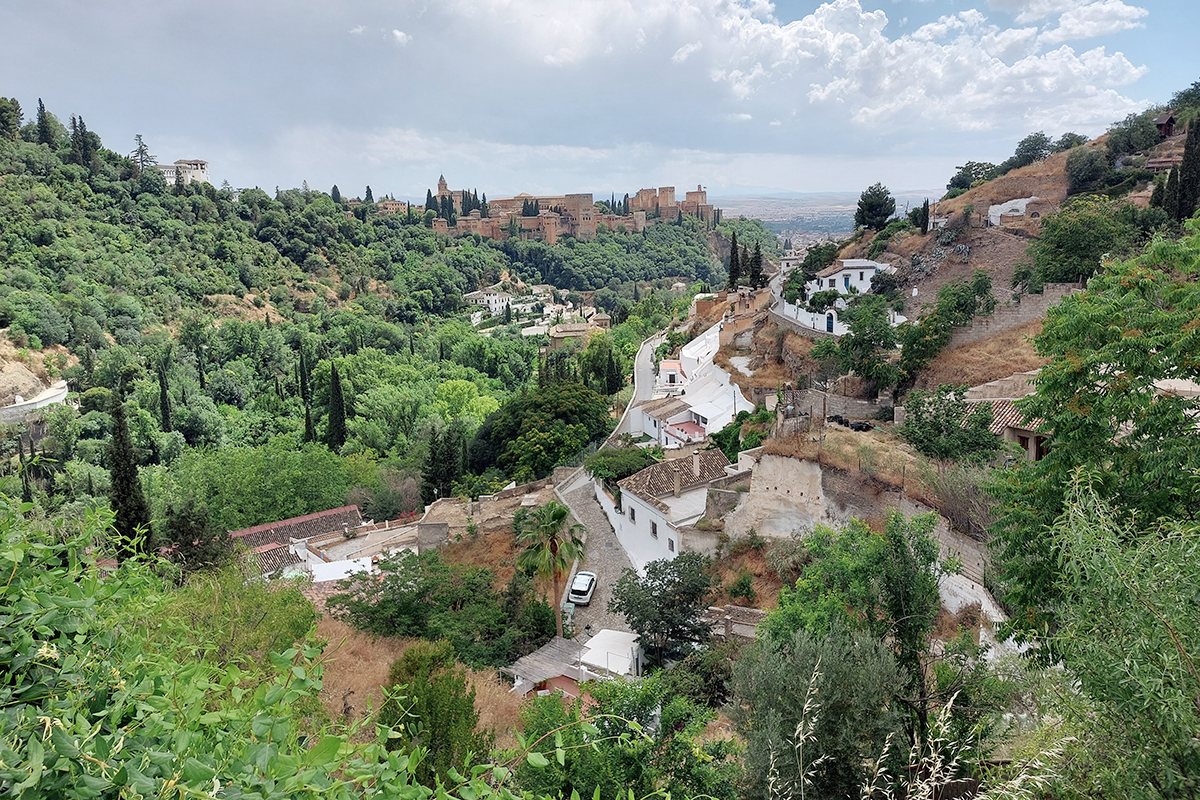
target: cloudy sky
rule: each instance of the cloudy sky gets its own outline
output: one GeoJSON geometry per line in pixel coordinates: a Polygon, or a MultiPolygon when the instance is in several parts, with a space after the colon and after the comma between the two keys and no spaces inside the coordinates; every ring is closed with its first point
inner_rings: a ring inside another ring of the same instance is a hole
{"type": "Polygon", "coordinates": [[[1194,36],[1200,28],[1200,3],[1191,0],[788,0],[774,4],[753,0],[183,0],[14,0],[0,4],[0,96],[16,96],[29,115],[39,98],[62,119],[77,113],[115,150],[130,151],[139,132],[162,162],[191,156],[208,159],[214,181],[269,189],[301,185],[359,195],[368,183],[376,193],[421,198],[444,172],[452,188],[475,187],[493,197],[523,192],[634,192],[641,186],[705,184],[714,195],[858,190],[879,179],[895,190],[937,189],[966,159],[1000,161],[1030,131],[1100,133],[1112,122],[1200,79],[1194,36]]]}

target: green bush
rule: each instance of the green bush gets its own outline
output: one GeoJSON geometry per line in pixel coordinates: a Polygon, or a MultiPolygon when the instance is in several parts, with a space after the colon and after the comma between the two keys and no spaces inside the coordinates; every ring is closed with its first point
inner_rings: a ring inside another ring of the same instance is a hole
{"type": "Polygon", "coordinates": [[[493,731],[476,731],[479,716],[475,706],[475,690],[468,685],[465,671],[455,663],[452,647],[448,641],[416,643],[391,665],[388,682],[388,698],[380,709],[379,723],[403,732],[405,736],[388,740],[389,749],[413,753],[416,748],[425,748],[425,755],[416,766],[414,776],[419,783],[431,788],[438,782],[447,783],[451,770],[464,770],[464,765],[474,765],[486,758],[494,742],[493,731]]]}
{"type": "Polygon", "coordinates": [[[752,603],[756,600],[756,593],[753,587],[753,576],[747,572],[743,572],[738,577],[728,588],[728,592],[731,598],[743,598],[752,603]]]}

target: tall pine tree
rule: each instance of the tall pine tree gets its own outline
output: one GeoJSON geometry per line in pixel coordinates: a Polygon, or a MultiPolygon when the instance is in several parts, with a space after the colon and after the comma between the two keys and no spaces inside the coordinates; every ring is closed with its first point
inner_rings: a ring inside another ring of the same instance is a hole
{"type": "Polygon", "coordinates": [[[727,287],[730,290],[735,290],[739,284],[741,277],[741,271],[740,258],[737,240],[737,235],[735,231],[731,237],[730,254],[727,287]]]}
{"type": "Polygon", "coordinates": [[[1180,202],[1181,198],[1179,169],[1173,166],[1169,173],[1164,194],[1162,207],[1167,213],[1171,219],[1177,220],[1181,219],[1180,208],[1180,202]]]}
{"type": "Polygon", "coordinates": [[[1179,219],[1189,219],[1195,212],[1200,201],[1200,120],[1193,120],[1189,127],[1185,144],[1183,159],[1179,173],[1179,197],[1177,214],[1179,219]]]}
{"type": "Polygon", "coordinates": [[[54,137],[54,129],[50,116],[46,110],[40,97],[39,99],[36,119],[37,139],[37,143],[46,145],[53,148],[55,144],[54,137]]]}
{"type": "Polygon", "coordinates": [[[335,452],[339,451],[345,443],[347,435],[345,403],[342,384],[335,364],[331,364],[331,372],[330,395],[328,410],[327,444],[335,452]]]}
{"type": "Polygon", "coordinates": [[[168,383],[165,364],[161,364],[158,369],[160,418],[161,429],[164,433],[168,433],[172,432],[171,418],[171,407],[168,389],[168,383]]]}
{"type": "Polygon", "coordinates": [[[111,486],[109,495],[110,505],[115,513],[114,528],[118,537],[117,556],[120,561],[148,551],[148,538],[150,531],[150,510],[139,479],[137,459],[128,425],[122,391],[119,387],[113,394],[111,411],[112,433],[108,448],[108,456],[111,486]]]}
{"type": "Polygon", "coordinates": [[[765,277],[763,271],[763,258],[761,250],[760,243],[756,241],[755,247],[753,253],[750,258],[747,279],[748,284],[753,288],[762,288],[765,284],[765,277]]]}

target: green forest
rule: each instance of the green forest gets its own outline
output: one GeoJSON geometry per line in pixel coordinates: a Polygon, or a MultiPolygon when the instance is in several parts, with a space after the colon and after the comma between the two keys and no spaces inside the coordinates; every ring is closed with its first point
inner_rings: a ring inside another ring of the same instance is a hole
{"type": "Polygon", "coordinates": [[[0,145],[0,318],[18,358],[67,383],[80,401],[45,412],[46,433],[36,448],[18,447],[17,430],[5,430],[3,491],[33,501],[44,513],[76,519],[108,503],[112,404],[124,402],[132,459],[146,491],[154,535],[166,541],[171,509],[201,511],[213,532],[235,529],[356,502],[374,519],[394,518],[437,496],[472,495],[510,481],[539,478],[607,435],[639,343],[682,311],[696,291],[725,279],[720,243],[736,234],[777,254],[777,240],[756,221],[730,220],[711,230],[694,217],[651,226],[642,234],[599,233],[593,241],[490,241],[472,235],[453,239],[432,232],[424,217],[376,214],[371,203],[350,206],[338,191],[234,189],[203,184],[166,184],[145,141],[131,138],[129,156],[107,148],[81,118],[71,117],[67,126],[43,107],[22,126],[19,106],[5,98],[0,145]],[[613,317],[614,329],[538,363],[545,337],[522,337],[520,319],[496,317],[472,327],[463,294],[499,283],[520,299],[530,285],[546,282],[578,308],[586,290],[613,317]],[[559,400],[555,419],[518,418],[520,408],[546,406],[551,393],[559,400]]]}
{"type": "MultiPolygon", "coordinates": [[[[1014,654],[992,657],[975,605],[947,615],[939,586],[962,566],[939,550],[934,513],[820,524],[782,539],[718,537],[718,552],[775,573],[783,586],[752,641],[714,642],[699,613],[723,597],[754,599],[749,568],[722,586],[710,558],[691,551],[621,574],[607,607],[643,637],[652,666],[644,680],[589,683],[587,700],[532,696],[503,730],[485,727],[467,669],[504,667],[550,639],[566,617],[534,589],[580,553],[579,527],[557,501],[513,514],[517,557],[486,566],[455,563],[441,551],[402,554],[344,583],[320,613],[295,580],[264,581],[247,559],[231,558],[227,531],[354,503],[371,519],[392,519],[448,496],[471,498],[578,463],[610,488],[663,455],[629,446],[598,450],[630,396],[629,374],[639,343],[682,318],[696,293],[727,284],[730,243],[753,284],[779,243],[758,221],[670,219],[632,236],[602,231],[594,241],[494,241],[436,234],[423,217],[382,214],[330,192],[166,184],[141,136],[120,156],[75,116],[65,125],[41,106],[27,123],[14,101],[0,97],[0,312],[5,360],[68,383],[72,400],[0,435],[0,795],[30,798],[458,798],[462,800],[800,797],[1193,798],[1200,794],[1200,655],[1197,400],[1172,382],[1200,379],[1200,194],[1200,127],[1194,120],[1172,198],[1140,211],[1089,190],[1047,218],[1022,278],[1028,288],[1068,275],[1087,284],[1051,309],[1034,344],[1047,363],[1020,409],[1053,437],[1042,458],[1029,462],[987,430],[991,414],[967,412],[960,387],[908,392],[904,438],[938,497],[992,552],[982,580],[1008,614],[1014,654]],[[382,705],[363,715],[331,712],[320,693],[336,668],[316,625],[332,619],[374,636],[415,640],[390,666],[382,705]],[[462,294],[497,283],[521,299],[545,281],[575,307],[590,298],[612,316],[612,330],[545,352],[548,336],[523,337],[518,313],[472,322],[462,294]]],[[[944,285],[928,314],[898,332],[877,323],[900,289],[880,281],[846,336],[812,351],[836,370],[899,389],[945,345],[945,330],[993,304],[989,276],[944,285]]],[[[730,456],[762,443],[772,412],[744,413],[712,439],[730,456]]],[[[883,492],[869,440],[854,453],[866,491],[883,492]]],[[[801,276],[835,259],[837,244],[810,249],[801,276]]]]}

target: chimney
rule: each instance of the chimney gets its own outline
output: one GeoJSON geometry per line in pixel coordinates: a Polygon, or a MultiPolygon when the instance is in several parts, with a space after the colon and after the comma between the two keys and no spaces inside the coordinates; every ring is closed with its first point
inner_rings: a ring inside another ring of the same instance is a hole
{"type": "Polygon", "coordinates": [[[673,464],[672,468],[674,483],[674,496],[679,498],[681,491],[681,469],[679,464],[673,464]]]}
{"type": "Polygon", "coordinates": [[[701,476],[701,469],[700,450],[695,448],[692,455],[692,467],[696,479],[699,480],[701,476]]]}

